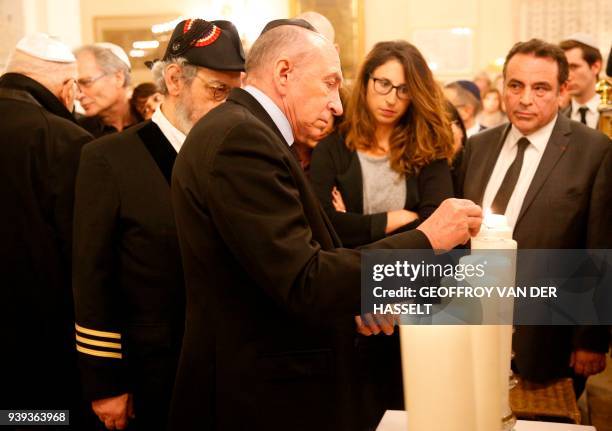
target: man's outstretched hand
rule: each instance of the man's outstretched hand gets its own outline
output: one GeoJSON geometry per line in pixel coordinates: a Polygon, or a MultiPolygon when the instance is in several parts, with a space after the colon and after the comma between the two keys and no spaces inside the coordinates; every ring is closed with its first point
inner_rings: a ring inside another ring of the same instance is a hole
{"type": "Polygon", "coordinates": [[[417,229],[421,231],[426,235],[434,250],[449,250],[461,244],[465,244],[470,238],[478,233],[482,222],[482,209],[471,201],[463,199],[449,198],[442,202],[433,214],[419,225],[417,229]]]}

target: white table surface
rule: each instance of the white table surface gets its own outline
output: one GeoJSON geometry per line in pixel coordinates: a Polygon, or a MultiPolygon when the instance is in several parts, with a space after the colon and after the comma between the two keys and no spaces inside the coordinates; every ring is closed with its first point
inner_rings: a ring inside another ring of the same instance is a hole
{"type": "MultiPolygon", "coordinates": [[[[518,420],[514,430],[517,431],[596,431],[595,427],[559,423],[539,422],[518,420]]],[[[377,428],[377,431],[407,431],[407,415],[406,411],[387,410],[377,428]]]]}

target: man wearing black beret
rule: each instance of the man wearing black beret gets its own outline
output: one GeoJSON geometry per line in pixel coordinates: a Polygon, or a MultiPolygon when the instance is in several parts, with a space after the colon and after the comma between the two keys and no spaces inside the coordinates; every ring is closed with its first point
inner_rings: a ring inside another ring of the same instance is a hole
{"type": "Polygon", "coordinates": [[[177,24],[163,59],[152,64],[154,77],[166,99],[150,120],[122,132],[101,138],[84,147],[77,179],[75,213],[73,274],[76,312],[76,341],[85,390],[94,411],[108,429],[130,429],[151,431],[165,429],[167,415],[183,333],[184,319],[184,288],[181,261],[170,197],[170,178],[175,158],[192,126],[210,110],[225,101],[231,88],[240,86],[240,76],[244,68],[244,54],[236,28],[230,22],[189,19],[177,24]]]}

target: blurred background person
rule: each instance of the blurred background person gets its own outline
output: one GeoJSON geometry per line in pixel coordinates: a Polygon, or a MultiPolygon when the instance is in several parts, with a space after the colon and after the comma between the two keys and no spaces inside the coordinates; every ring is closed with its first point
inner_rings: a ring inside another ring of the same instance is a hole
{"type": "Polygon", "coordinates": [[[313,11],[307,11],[300,14],[295,17],[297,19],[302,19],[306,21],[314,27],[316,31],[325,37],[331,42],[333,43],[337,51],[339,51],[339,45],[335,41],[335,30],[332,24],[328,18],[321,14],[317,12],[313,11]]]}
{"type": "Polygon", "coordinates": [[[585,33],[575,33],[559,44],[564,51],[569,64],[568,90],[571,97],[571,104],[562,112],[573,120],[581,122],[589,127],[597,129],[599,116],[598,107],[600,103],[600,95],[594,90],[602,68],[603,60],[601,54],[593,37],[585,33]]]}
{"type": "Polygon", "coordinates": [[[2,137],[0,148],[0,194],[3,204],[0,221],[0,232],[3,242],[0,254],[2,287],[3,294],[0,309],[0,334],[3,352],[0,363],[3,374],[0,393],[0,408],[17,410],[28,409],[55,409],[70,410],[70,426],[61,428],[80,430],[88,428],[80,421],[83,411],[74,343],[74,318],[71,282],[71,254],[74,188],[81,147],[93,137],[77,125],[72,113],[76,91],[77,67],[75,58],[66,45],[42,33],[37,33],[20,40],[9,58],[5,74],[0,77],[0,133],[2,137]]]}
{"type": "Polygon", "coordinates": [[[559,109],[564,113],[568,112],[571,108],[571,99],[572,101],[571,95],[568,91],[561,95],[560,94],[558,106],[559,104],[559,109]]]}
{"type": "Polygon", "coordinates": [[[140,84],[134,88],[130,101],[130,105],[134,116],[140,121],[149,120],[157,108],[163,101],[163,96],[155,84],[151,82],[146,82],[140,84]]]}
{"type": "MultiPolygon", "coordinates": [[[[311,168],[311,183],[344,246],[357,247],[380,239],[391,233],[415,228],[434,211],[443,200],[454,195],[449,165],[453,155],[453,139],[450,122],[445,114],[443,95],[423,57],[413,45],[403,41],[377,43],[367,57],[358,74],[347,108],[346,116],[338,131],[321,141],[314,149],[311,168]]],[[[358,337],[356,357],[358,372],[354,377],[362,402],[357,410],[365,427],[375,427],[387,409],[403,409],[403,398],[398,333],[390,337],[358,337]]]]}
{"type": "Polygon", "coordinates": [[[477,86],[482,97],[492,88],[492,82],[487,72],[482,71],[474,76],[473,81],[477,86]]]}
{"type": "Polygon", "coordinates": [[[86,115],[79,119],[79,124],[96,137],[120,131],[138,122],[138,118],[134,115],[129,103],[131,77],[130,73],[131,65],[127,54],[119,46],[109,43],[98,43],[82,46],[75,51],[78,67],[78,78],[77,82],[79,90],[77,98],[86,115]]]}
{"type": "Polygon", "coordinates": [[[444,93],[446,97],[455,107],[459,113],[465,126],[468,138],[477,133],[485,129],[477,120],[478,115],[482,107],[481,100],[480,90],[472,81],[464,80],[459,80],[446,85],[444,88],[444,93]]]}
{"type": "Polygon", "coordinates": [[[479,115],[477,120],[480,125],[486,128],[495,127],[508,121],[505,114],[502,110],[502,100],[500,92],[496,89],[492,88],[483,93],[482,102],[482,110],[479,115]]]}

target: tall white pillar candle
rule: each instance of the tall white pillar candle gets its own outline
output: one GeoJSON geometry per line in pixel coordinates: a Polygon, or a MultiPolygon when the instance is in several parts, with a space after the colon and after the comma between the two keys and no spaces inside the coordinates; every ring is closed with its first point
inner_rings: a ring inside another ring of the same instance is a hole
{"type": "MultiPolygon", "coordinates": [[[[471,250],[504,250],[508,252],[503,254],[509,261],[505,268],[496,268],[495,277],[499,286],[514,286],[516,277],[516,258],[517,242],[512,239],[512,231],[508,224],[505,216],[487,213],[479,234],[471,240],[471,250]]],[[[499,373],[500,413],[502,418],[507,418],[512,416],[509,400],[509,376],[512,347],[512,325],[499,325],[495,327],[498,332],[499,373]]],[[[511,320],[513,303],[512,299],[501,299],[497,312],[505,315],[507,319],[511,320]]]]}
{"type": "Polygon", "coordinates": [[[465,325],[431,326],[417,326],[401,325],[400,332],[405,403],[408,414],[408,431],[477,431],[476,416],[476,406],[474,396],[474,378],[473,355],[471,347],[471,328],[465,325]]]}

